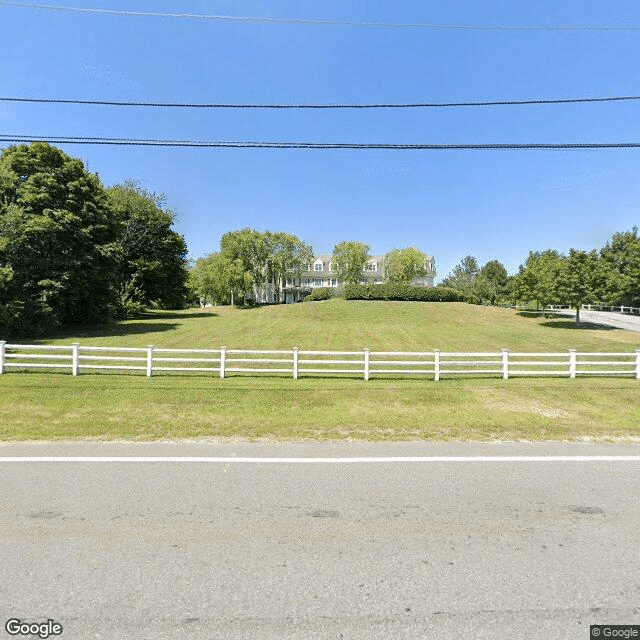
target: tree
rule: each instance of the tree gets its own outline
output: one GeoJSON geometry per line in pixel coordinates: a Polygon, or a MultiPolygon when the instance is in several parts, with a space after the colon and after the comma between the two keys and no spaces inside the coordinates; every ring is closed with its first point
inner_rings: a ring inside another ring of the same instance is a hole
{"type": "Polygon", "coordinates": [[[519,274],[515,279],[513,286],[517,300],[528,301],[535,300],[538,307],[544,307],[553,302],[557,302],[557,284],[562,264],[563,257],[557,250],[546,250],[542,252],[530,252],[525,265],[520,266],[519,274]]]}
{"type": "Polygon", "coordinates": [[[0,268],[3,274],[0,289],[0,317],[5,333],[32,334],[58,324],[100,322],[109,318],[115,307],[115,286],[117,259],[117,225],[110,213],[104,188],[97,175],[88,172],[81,161],[46,143],[6,147],[0,156],[0,268]]]}
{"type": "Polygon", "coordinates": [[[338,244],[334,247],[332,259],[332,265],[335,272],[340,283],[344,285],[349,284],[359,284],[362,277],[362,274],[371,257],[369,246],[361,242],[349,241],[345,241],[338,244]]]}
{"type": "Polygon", "coordinates": [[[576,323],[580,322],[580,306],[593,301],[601,284],[597,252],[593,250],[589,252],[571,249],[568,257],[563,259],[559,270],[555,289],[555,293],[559,302],[572,305],[576,310],[576,323]]]}
{"type": "Polygon", "coordinates": [[[126,316],[153,303],[162,308],[182,308],[188,296],[187,287],[188,272],[186,259],[187,247],[183,237],[173,230],[174,213],[166,208],[164,196],[149,192],[132,180],[106,189],[110,208],[118,225],[119,264],[118,273],[118,292],[122,307],[122,315],[126,316]]]}
{"type": "Polygon", "coordinates": [[[251,228],[245,228],[237,231],[230,231],[223,235],[220,243],[221,253],[232,262],[240,260],[244,271],[252,277],[245,280],[252,283],[241,295],[245,295],[250,292],[252,287],[261,288],[267,280],[267,266],[270,251],[265,234],[251,228]]]}
{"type": "Polygon", "coordinates": [[[640,306],[640,237],[638,237],[638,227],[634,227],[631,231],[614,234],[612,240],[605,245],[600,251],[601,267],[604,282],[601,293],[602,299],[612,305],[640,306]]]}
{"type": "Polygon", "coordinates": [[[394,249],[386,254],[384,262],[385,279],[389,283],[408,283],[415,278],[425,277],[428,273],[427,264],[428,256],[414,247],[400,249],[394,249]]]}
{"type": "Polygon", "coordinates": [[[274,232],[266,231],[265,236],[265,241],[268,251],[268,278],[274,285],[274,292],[278,298],[284,279],[289,272],[299,278],[305,266],[313,260],[313,251],[310,245],[306,244],[294,235],[282,232],[274,232]]]}
{"type": "Polygon", "coordinates": [[[220,253],[214,253],[197,260],[192,270],[192,286],[204,305],[210,302],[218,304],[233,304],[235,296],[242,296],[252,286],[251,275],[246,271],[240,259],[232,260],[228,257],[220,253]]]}
{"type": "Polygon", "coordinates": [[[472,256],[468,255],[461,260],[460,264],[455,266],[451,273],[444,278],[441,285],[455,289],[471,297],[473,294],[473,289],[475,280],[478,276],[480,270],[476,258],[472,256]]]}
{"type": "Polygon", "coordinates": [[[493,260],[486,263],[480,270],[478,278],[476,280],[476,287],[482,298],[494,305],[498,299],[504,297],[507,292],[508,275],[505,267],[497,260],[493,260]]]}

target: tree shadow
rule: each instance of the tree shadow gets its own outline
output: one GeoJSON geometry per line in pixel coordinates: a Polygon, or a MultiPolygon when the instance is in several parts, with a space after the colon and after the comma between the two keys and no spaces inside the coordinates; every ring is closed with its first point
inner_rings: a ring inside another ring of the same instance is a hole
{"type": "Polygon", "coordinates": [[[186,312],[164,311],[148,311],[136,316],[137,320],[173,319],[180,319],[184,320],[192,318],[201,318],[216,317],[220,314],[213,312],[196,312],[190,313],[186,312]]]}
{"type": "MultiPolygon", "coordinates": [[[[83,325],[75,325],[65,327],[38,337],[38,339],[27,339],[30,344],[39,344],[47,340],[74,338],[78,339],[111,337],[159,333],[174,330],[179,326],[178,323],[163,323],[155,322],[151,323],[143,322],[130,321],[126,323],[119,323],[87,326],[83,325]]],[[[26,341],[22,338],[21,342],[26,341]]]]}
{"type": "Polygon", "coordinates": [[[551,320],[541,323],[542,326],[558,329],[581,330],[602,330],[607,331],[616,330],[616,327],[611,326],[598,323],[588,322],[584,322],[576,323],[575,320],[568,319],[566,320],[551,320]]]}
{"type": "Polygon", "coordinates": [[[547,310],[546,312],[542,310],[531,310],[529,311],[521,311],[517,312],[517,315],[527,318],[537,318],[542,317],[557,318],[563,315],[553,311],[547,310]]]}

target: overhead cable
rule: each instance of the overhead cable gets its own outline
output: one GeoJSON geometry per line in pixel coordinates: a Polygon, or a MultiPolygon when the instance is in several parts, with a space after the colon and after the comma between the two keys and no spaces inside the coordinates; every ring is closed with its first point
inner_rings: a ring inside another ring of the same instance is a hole
{"type": "Polygon", "coordinates": [[[336,26],[367,27],[395,29],[471,30],[502,31],[640,31],[640,26],[571,24],[567,25],[490,25],[443,23],[422,22],[410,23],[395,23],[376,21],[341,20],[333,19],[306,19],[261,17],[165,12],[154,12],[130,11],[56,5],[48,5],[36,3],[16,2],[8,0],[0,0],[0,5],[42,10],[72,12],[90,14],[104,14],[117,16],[173,18],[183,19],[265,24],[282,24],[336,26]]]}
{"type": "Polygon", "coordinates": [[[299,142],[237,141],[206,141],[120,138],[67,136],[36,136],[0,134],[0,142],[26,143],[31,142],[47,142],[55,144],[107,145],[128,146],[213,148],[241,148],[339,150],[345,149],[356,150],[500,150],[567,150],[640,148],[640,142],[594,143],[496,143],[462,144],[390,143],[345,143],[299,142]]]}
{"type": "Polygon", "coordinates": [[[472,107],[503,106],[591,103],[635,101],[640,100],[640,96],[622,96],[600,97],[536,99],[483,101],[439,102],[376,103],[240,103],[196,103],[128,101],[51,98],[16,97],[0,97],[0,102],[11,102],[45,104],[95,105],[125,107],[146,107],[208,109],[272,109],[276,110],[311,109],[384,109],[472,107]]]}

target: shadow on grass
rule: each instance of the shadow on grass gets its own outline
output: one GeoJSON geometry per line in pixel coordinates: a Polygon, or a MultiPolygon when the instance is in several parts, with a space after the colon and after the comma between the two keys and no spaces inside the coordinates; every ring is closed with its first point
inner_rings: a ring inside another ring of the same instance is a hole
{"type": "Polygon", "coordinates": [[[83,325],[79,325],[69,326],[39,337],[35,339],[26,338],[19,341],[21,343],[40,344],[49,340],[55,339],[76,338],[80,339],[85,338],[96,338],[116,336],[122,336],[159,333],[174,330],[179,326],[178,323],[143,322],[129,321],[130,322],[87,326],[83,325]]]}
{"type": "Polygon", "coordinates": [[[150,311],[141,314],[135,318],[139,320],[174,319],[186,320],[193,318],[201,318],[218,317],[219,314],[212,312],[196,312],[190,313],[187,311],[182,312],[168,311],[150,311]]]}
{"type": "Polygon", "coordinates": [[[542,310],[538,311],[532,310],[534,311],[523,311],[517,312],[517,315],[527,318],[537,318],[541,317],[558,318],[562,315],[552,311],[546,311],[546,312],[542,310]]]}
{"type": "Polygon", "coordinates": [[[598,330],[611,331],[617,328],[609,325],[607,325],[589,322],[583,322],[577,323],[573,320],[551,320],[541,323],[542,326],[558,329],[583,330],[598,330]]]}

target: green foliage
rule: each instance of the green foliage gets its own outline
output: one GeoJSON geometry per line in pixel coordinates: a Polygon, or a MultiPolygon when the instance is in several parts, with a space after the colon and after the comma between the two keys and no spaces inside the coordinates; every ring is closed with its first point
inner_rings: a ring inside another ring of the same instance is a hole
{"type": "Polygon", "coordinates": [[[358,242],[344,241],[335,246],[333,252],[332,261],[333,269],[336,274],[338,281],[343,285],[357,285],[362,278],[362,274],[370,258],[370,250],[368,245],[358,242]]]}
{"type": "Polygon", "coordinates": [[[193,289],[203,304],[213,303],[218,304],[233,304],[236,298],[241,298],[251,289],[252,277],[250,273],[245,270],[241,259],[237,258],[233,260],[222,253],[214,253],[197,260],[191,272],[191,280],[193,289]]]}
{"type": "MultiPolygon", "coordinates": [[[[222,238],[220,244],[221,253],[228,259],[233,262],[240,259],[244,272],[251,274],[251,283],[258,287],[262,286],[266,281],[266,272],[265,267],[269,257],[269,249],[265,234],[249,228],[245,228],[240,230],[227,232],[222,238]]],[[[250,293],[248,288],[242,295],[250,293]]]]}
{"type": "Polygon", "coordinates": [[[300,278],[303,269],[313,258],[313,251],[310,245],[306,244],[294,235],[282,232],[273,232],[267,231],[264,235],[269,254],[267,264],[267,279],[275,284],[275,295],[279,295],[281,286],[288,273],[292,273],[294,277],[300,278]]]}
{"type": "Polygon", "coordinates": [[[480,270],[476,258],[469,255],[462,259],[459,265],[454,268],[451,273],[446,276],[441,283],[443,286],[455,289],[469,296],[472,295],[472,291],[475,281],[478,276],[480,270]]]}
{"type": "Polygon", "coordinates": [[[447,302],[463,301],[464,297],[462,293],[448,287],[420,287],[401,283],[397,284],[347,285],[344,289],[344,298],[351,300],[373,300],[406,301],[447,302]]]}
{"type": "Polygon", "coordinates": [[[317,288],[312,291],[312,293],[304,298],[305,302],[317,301],[328,300],[333,297],[333,291],[329,288],[317,288]]]}
{"type": "Polygon", "coordinates": [[[134,309],[143,309],[150,304],[167,309],[183,308],[188,297],[187,283],[188,273],[186,262],[187,247],[183,237],[172,229],[174,218],[173,212],[165,209],[164,197],[147,191],[135,182],[130,181],[107,189],[109,207],[118,225],[119,268],[117,285],[120,302],[119,316],[130,317],[134,309]]]}
{"type": "Polygon", "coordinates": [[[240,260],[243,271],[249,275],[245,280],[249,287],[242,294],[248,296],[253,286],[260,288],[267,282],[274,282],[276,295],[278,295],[282,283],[288,272],[293,272],[298,278],[305,264],[311,261],[313,255],[312,248],[294,235],[282,232],[261,232],[249,228],[245,228],[240,230],[227,232],[221,239],[221,255],[233,262],[240,260]]]}
{"type": "Polygon", "coordinates": [[[602,301],[610,305],[640,306],[640,237],[638,237],[638,228],[634,227],[631,231],[614,234],[612,240],[603,247],[600,252],[600,269],[604,282],[602,286],[602,301]]]}
{"type": "Polygon", "coordinates": [[[400,249],[394,249],[386,254],[384,263],[385,275],[386,281],[391,284],[398,283],[409,283],[412,279],[426,276],[428,273],[427,266],[428,256],[414,247],[400,249]]]}
{"type": "Polygon", "coordinates": [[[554,290],[556,299],[559,303],[571,304],[576,310],[576,322],[579,322],[579,312],[582,304],[595,302],[596,296],[601,286],[601,274],[598,262],[598,255],[595,250],[588,252],[571,249],[569,256],[563,259],[557,277],[554,290]]]}
{"type": "Polygon", "coordinates": [[[548,250],[541,252],[530,252],[525,265],[521,265],[519,272],[512,284],[512,294],[515,300],[525,302],[536,301],[537,305],[542,307],[557,301],[558,292],[557,285],[562,267],[563,256],[557,250],[548,250]]]}
{"type": "Polygon", "coordinates": [[[118,255],[117,242],[117,225],[110,214],[104,188],[97,176],[86,171],[82,162],[45,143],[34,143],[30,145],[10,146],[0,154],[0,268],[3,274],[0,286],[0,329],[4,335],[34,334],[54,325],[73,323],[93,323],[107,320],[117,304],[114,282],[118,255]]]}

